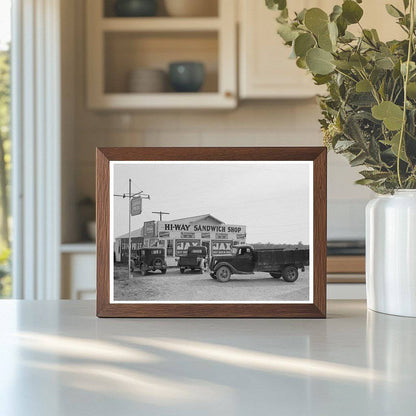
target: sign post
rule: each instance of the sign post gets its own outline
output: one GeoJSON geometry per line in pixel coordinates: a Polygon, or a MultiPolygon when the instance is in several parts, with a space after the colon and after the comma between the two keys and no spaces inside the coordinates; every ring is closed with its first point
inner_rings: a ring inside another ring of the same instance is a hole
{"type": "Polygon", "coordinates": [[[128,274],[129,280],[131,277],[131,205],[131,179],[129,179],[129,242],[128,261],[128,274]]]}
{"type": "Polygon", "coordinates": [[[139,215],[142,213],[142,199],[150,199],[150,194],[144,194],[142,190],[136,193],[132,194],[131,187],[131,179],[129,179],[129,185],[128,194],[115,194],[114,196],[118,197],[122,197],[123,199],[127,197],[129,201],[128,206],[128,214],[129,222],[128,229],[129,227],[128,260],[128,272],[129,280],[131,277],[131,269],[130,271],[131,263],[131,217],[139,215]]]}

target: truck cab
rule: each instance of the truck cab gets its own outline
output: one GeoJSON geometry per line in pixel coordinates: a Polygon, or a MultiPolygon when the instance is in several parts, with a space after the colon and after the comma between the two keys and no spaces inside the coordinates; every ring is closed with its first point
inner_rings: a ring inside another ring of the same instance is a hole
{"type": "Polygon", "coordinates": [[[178,260],[178,267],[180,268],[180,272],[183,273],[188,269],[193,271],[196,270],[203,272],[205,268],[207,255],[207,248],[204,246],[189,246],[186,256],[180,256],[178,260]]]}
{"type": "Polygon", "coordinates": [[[309,264],[309,249],[296,249],[290,250],[278,249],[254,249],[251,245],[235,246],[231,255],[225,256],[216,256],[212,257],[209,267],[211,277],[221,282],[226,282],[230,280],[232,274],[252,274],[257,271],[269,273],[273,278],[278,278],[282,277],[287,282],[295,282],[298,278],[299,274],[298,269],[304,270],[305,266],[309,264]]]}

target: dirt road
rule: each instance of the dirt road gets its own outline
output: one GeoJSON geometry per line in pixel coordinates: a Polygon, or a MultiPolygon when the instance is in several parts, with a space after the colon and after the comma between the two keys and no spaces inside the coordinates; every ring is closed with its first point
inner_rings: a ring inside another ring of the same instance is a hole
{"type": "Polygon", "coordinates": [[[114,300],[133,301],[229,301],[233,302],[240,301],[304,301],[309,299],[309,267],[304,272],[300,272],[298,280],[293,283],[288,283],[281,279],[272,278],[268,273],[258,272],[253,275],[233,275],[228,283],[221,283],[211,278],[208,272],[202,274],[195,272],[188,272],[181,274],[178,269],[169,269],[165,275],[156,272],[142,277],[138,272],[134,272],[133,277],[129,280],[127,266],[115,265],[114,278],[114,300]]]}

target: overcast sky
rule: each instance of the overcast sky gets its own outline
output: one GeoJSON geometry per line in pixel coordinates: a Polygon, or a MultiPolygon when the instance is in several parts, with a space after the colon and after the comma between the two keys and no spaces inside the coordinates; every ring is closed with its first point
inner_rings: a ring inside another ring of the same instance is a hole
{"type": "MultiPolygon", "coordinates": [[[[132,192],[143,191],[151,195],[151,200],[143,200],[143,215],[132,217],[132,230],[139,228],[146,221],[160,219],[152,211],[164,211],[172,214],[163,217],[165,221],[185,217],[206,214],[210,214],[227,224],[247,225],[247,243],[297,243],[301,241],[305,244],[309,244],[309,165],[305,163],[278,163],[235,164],[231,163],[213,164],[205,162],[196,164],[161,164],[153,161],[152,164],[124,164],[118,163],[114,165],[114,194],[128,193],[128,179],[132,178],[132,192]]],[[[128,199],[114,197],[114,237],[128,232],[128,199]]]]}

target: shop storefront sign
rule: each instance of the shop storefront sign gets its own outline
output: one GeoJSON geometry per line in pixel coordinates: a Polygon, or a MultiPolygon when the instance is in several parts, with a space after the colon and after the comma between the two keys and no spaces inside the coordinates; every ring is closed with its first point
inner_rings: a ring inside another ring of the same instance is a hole
{"type": "Polygon", "coordinates": [[[221,240],[219,239],[227,240],[228,238],[228,234],[224,233],[216,233],[216,239],[221,240]]]}
{"type": "Polygon", "coordinates": [[[190,246],[196,246],[200,245],[200,240],[195,239],[191,240],[190,240],[179,239],[175,240],[175,256],[183,256],[187,254],[187,251],[190,246]]]}
{"type": "Polygon", "coordinates": [[[147,221],[149,222],[144,222],[143,231],[144,238],[145,237],[156,237],[156,222],[154,221],[147,221]]]}
{"type": "Polygon", "coordinates": [[[229,225],[223,224],[215,225],[197,224],[181,223],[159,222],[159,231],[168,231],[191,232],[218,233],[244,233],[247,227],[240,225],[229,225]]]}
{"type": "Polygon", "coordinates": [[[188,238],[192,239],[195,238],[195,233],[193,232],[181,232],[181,238],[185,239],[188,238]]]}
{"type": "Polygon", "coordinates": [[[212,244],[212,254],[214,255],[218,255],[227,254],[231,253],[232,243],[232,241],[220,240],[222,241],[214,240],[213,240],[211,244],[212,244]]]}

